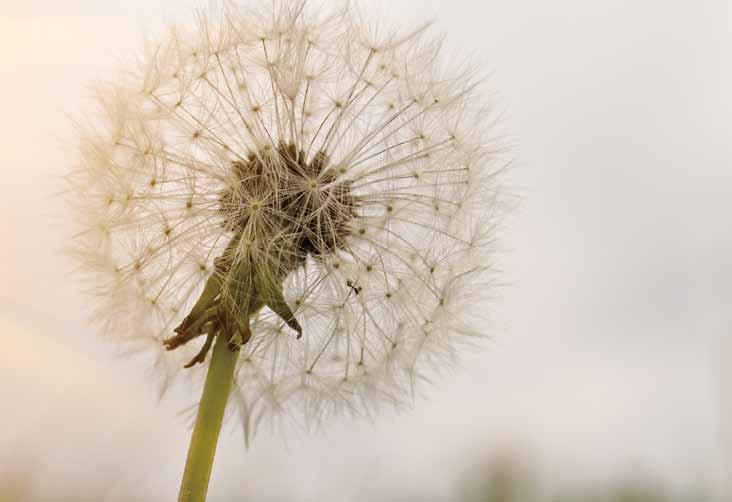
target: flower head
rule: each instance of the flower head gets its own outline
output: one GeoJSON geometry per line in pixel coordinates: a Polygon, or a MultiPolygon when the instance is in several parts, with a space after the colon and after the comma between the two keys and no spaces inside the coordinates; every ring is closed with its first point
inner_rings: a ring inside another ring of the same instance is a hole
{"type": "Polygon", "coordinates": [[[484,334],[486,325],[474,322],[487,287],[486,277],[497,218],[499,155],[491,136],[492,114],[480,101],[473,73],[442,62],[439,41],[429,37],[427,27],[399,33],[373,27],[347,9],[317,9],[304,3],[273,0],[251,8],[228,6],[219,14],[201,15],[192,29],[173,29],[142,57],[138,67],[98,90],[102,114],[81,135],[81,161],[70,176],[80,229],[75,252],[93,277],[98,301],[96,316],[107,332],[128,340],[150,340],[166,372],[204,363],[214,336],[225,336],[240,349],[234,391],[247,431],[262,419],[282,411],[299,412],[309,419],[320,419],[341,410],[364,411],[381,402],[400,403],[428,368],[452,359],[457,343],[484,334]]]}

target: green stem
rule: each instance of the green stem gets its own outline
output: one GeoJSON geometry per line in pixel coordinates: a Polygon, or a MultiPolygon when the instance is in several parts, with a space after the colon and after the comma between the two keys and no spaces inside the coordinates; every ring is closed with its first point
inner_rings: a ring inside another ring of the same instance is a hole
{"type": "Polygon", "coordinates": [[[217,337],[202,395],[189,449],[179,496],[179,502],[201,502],[205,501],[207,491],[220,431],[228,398],[231,390],[238,352],[231,350],[224,334],[220,333],[217,337]]]}

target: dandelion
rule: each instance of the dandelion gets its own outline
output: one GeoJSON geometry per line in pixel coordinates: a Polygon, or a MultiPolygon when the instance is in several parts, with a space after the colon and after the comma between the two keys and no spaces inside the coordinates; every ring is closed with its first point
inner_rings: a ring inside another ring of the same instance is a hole
{"type": "MultiPolygon", "coordinates": [[[[250,7],[227,5],[220,12],[200,13],[194,27],[171,29],[160,43],[148,48],[136,67],[98,90],[101,113],[81,133],[80,162],[69,176],[80,230],[74,251],[91,276],[98,301],[95,317],[109,335],[151,346],[166,383],[181,373],[195,375],[209,366],[188,463],[203,450],[214,450],[226,404],[239,412],[247,439],[260,423],[285,415],[316,424],[341,412],[369,413],[381,406],[409,402],[417,382],[453,360],[458,346],[485,334],[480,301],[489,291],[490,260],[499,206],[500,151],[492,135],[493,113],[481,103],[474,71],[441,59],[441,40],[428,35],[428,25],[401,32],[365,21],[351,9],[275,0],[250,7]]],[[[204,497],[211,465],[207,463],[199,483],[204,497]]]]}

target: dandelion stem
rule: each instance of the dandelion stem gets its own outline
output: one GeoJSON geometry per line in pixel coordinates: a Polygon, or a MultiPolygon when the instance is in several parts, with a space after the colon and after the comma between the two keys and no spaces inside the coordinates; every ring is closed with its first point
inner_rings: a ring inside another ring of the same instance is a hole
{"type": "Polygon", "coordinates": [[[238,351],[231,349],[224,333],[220,333],[215,344],[190,444],[179,496],[179,502],[201,502],[205,501],[219,435],[229,394],[231,389],[238,351]]]}

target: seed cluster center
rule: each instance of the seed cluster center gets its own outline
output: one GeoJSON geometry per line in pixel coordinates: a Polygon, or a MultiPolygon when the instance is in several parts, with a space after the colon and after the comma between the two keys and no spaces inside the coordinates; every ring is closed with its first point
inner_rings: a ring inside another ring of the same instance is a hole
{"type": "Polygon", "coordinates": [[[322,152],[317,153],[308,161],[305,153],[294,145],[283,142],[276,148],[269,146],[257,152],[250,153],[246,160],[232,161],[226,189],[220,194],[219,210],[224,219],[224,227],[231,231],[240,232],[253,243],[263,239],[263,245],[273,241],[287,243],[278,251],[296,264],[303,263],[308,254],[319,260],[343,247],[350,232],[350,223],[355,216],[355,201],[348,182],[339,181],[327,155],[322,152]]]}

